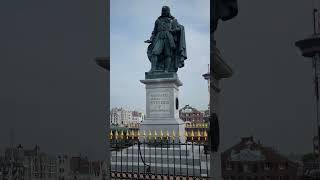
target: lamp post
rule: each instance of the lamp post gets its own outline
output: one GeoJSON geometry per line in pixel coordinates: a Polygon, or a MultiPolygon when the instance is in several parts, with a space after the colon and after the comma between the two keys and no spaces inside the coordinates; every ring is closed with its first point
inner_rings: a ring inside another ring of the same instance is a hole
{"type": "Polygon", "coordinates": [[[313,64],[314,74],[314,85],[315,89],[316,107],[316,121],[317,127],[318,145],[320,145],[319,136],[320,138],[320,118],[319,89],[319,85],[320,65],[320,36],[318,28],[318,21],[319,23],[318,14],[318,7],[314,6],[313,11],[313,24],[314,22],[313,31],[313,35],[309,36],[304,39],[295,42],[295,45],[301,50],[303,58],[304,57],[306,57],[311,59],[313,64]]]}
{"type": "MultiPolygon", "coordinates": [[[[214,173],[219,174],[218,172],[214,172],[214,158],[215,154],[218,150],[220,136],[219,135],[218,112],[217,111],[219,92],[220,92],[219,83],[220,79],[230,77],[232,74],[232,69],[226,64],[222,58],[216,45],[214,34],[218,26],[219,20],[227,21],[233,19],[238,13],[238,9],[237,0],[214,0],[210,2],[210,72],[209,77],[207,77],[210,82],[210,105],[209,103],[210,111],[210,116],[209,121],[210,125],[209,129],[210,135],[209,134],[210,150],[210,170],[209,177],[214,178],[214,173]]],[[[220,176],[216,178],[221,178],[220,176]]]]}
{"type": "Polygon", "coordinates": [[[110,58],[104,57],[96,57],[95,60],[96,64],[105,69],[109,71],[110,71],[110,58]]]}
{"type": "MultiPolygon", "coordinates": [[[[210,98],[210,64],[208,64],[208,72],[202,75],[205,80],[206,80],[208,84],[208,88],[209,96],[210,98]]],[[[209,113],[208,113],[210,116],[210,99],[209,97],[209,102],[208,107],[209,113]]]]}

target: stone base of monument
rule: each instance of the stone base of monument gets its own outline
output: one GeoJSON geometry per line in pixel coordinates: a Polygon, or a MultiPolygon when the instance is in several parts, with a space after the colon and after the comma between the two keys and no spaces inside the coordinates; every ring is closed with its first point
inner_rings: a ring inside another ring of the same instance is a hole
{"type": "Polygon", "coordinates": [[[178,78],[178,76],[176,72],[170,72],[168,73],[160,71],[161,72],[154,71],[156,72],[146,72],[145,74],[145,78],[148,79],[152,79],[167,78],[178,78]]]}
{"type": "Polygon", "coordinates": [[[136,173],[147,174],[159,175],[180,176],[187,177],[185,176],[208,177],[208,173],[210,169],[210,155],[204,153],[204,146],[200,145],[191,145],[191,143],[186,145],[180,145],[172,146],[168,148],[164,147],[159,147],[140,145],[140,153],[138,145],[135,145],[122,150],[112,152],[111,165],[111,171],[114,172],[128,174],[136,173]]]}
{"type": "Polygon", "coordinates": [[[185,131],[185,124],[179,117],[179,87],[182,86],[182,82],[176,77],[172,78],[163,78],[140,80],[146,87],[146,112],[145,119],[142,123],[139,131],[149,133],[150,130],[154,134],[155,130],[158,134],[162,131],[165,136],[168,131],[171,135],[175,131],[177,138],[180,137],[180,142],[185,142],[184,136],[180,136],[177,133],[183,134],[185,131]]]}

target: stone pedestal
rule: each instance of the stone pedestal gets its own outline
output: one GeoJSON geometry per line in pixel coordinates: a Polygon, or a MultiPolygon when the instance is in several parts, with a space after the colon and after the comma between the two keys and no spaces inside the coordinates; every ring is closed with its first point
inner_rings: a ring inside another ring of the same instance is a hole
{"type": "Polygon", "coordinates": [[[179,134],[184,134],[185,130],[185,124],[179,117],[179,96],[178,98],[179,90],[179,86],[182,86],[182,82],[176,77],[174,78],[162,78],[141,80],[142,83],[146,85],[146,112],[145,119],[142,123],[140,127],[140,131],[148,133],[150,129],[153,135],[156,129],[158,136],[159,136],[161,129],[165,136],[168,130],[171,136],[173,131],[176,133],[176,138],[180,138],[180,142],[185,142],[184,136],[179,136],[179,134]]]}

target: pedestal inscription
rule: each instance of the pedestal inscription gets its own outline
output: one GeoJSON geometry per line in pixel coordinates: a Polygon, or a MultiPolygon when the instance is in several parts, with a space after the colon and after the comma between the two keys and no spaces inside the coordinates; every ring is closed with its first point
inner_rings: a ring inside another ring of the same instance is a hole
{"type": "Polygon", "coordinates": [[[156,115],[170,115],[170,103],[169,99],[170,93],[168,92],[151,92],[149,95],[149,107],[150,107],[149,111],[151,116],[156,115]]]}
{"type": "MultiPolygon", "coordinates": [[[[152,132],[157,131],[159,134],[161,130],[166,133],[167,131],[171,134],[173,131],[177,134],[184,134],[185,129],[185,125],[183,121],[179,117],[179,112],[177,107],[176,109],[179,89],[179,86],[182,86],[182,82],[176,78],[164,78],[162,79],[153,79],[141,80],[142,83],[146,85],[146,114],[145,119],[142,123],[140,127],[140,132],[147,132],[151,131],[152,132]]],[[[179,138],[181,142],[185,142],[185,139],[183,137],[177,137],[177,141],[179,138]]]]}

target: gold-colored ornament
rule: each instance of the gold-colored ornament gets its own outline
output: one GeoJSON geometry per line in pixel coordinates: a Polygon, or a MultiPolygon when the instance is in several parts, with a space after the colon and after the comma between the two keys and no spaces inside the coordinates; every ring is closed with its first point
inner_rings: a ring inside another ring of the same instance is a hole
{"type": "Polygon", "coordinates": [[[157,140],[157,131],[155,129],[154,134],[154,139],[157,140]]]}
{"type": "Polygon", "coordinates": [[[116,141],[118,139],[118,135],[119,135],[117,130],[116,129],[115,136],[116,141]]]}
{"type": "Polygon", "coordinates": [[[114,139],[113,138],[113,133],[111,129],[110,134],[110,140],[114,139]]]}
{"type": "Polygon", "coordinates": [[[201,137],[201,134],[199,128],[197,134],[198,141],[200,141],[201,137]]]}
{"type": "Polygon", "coordinates": [[[148,137],[150,141],[152,137],[152,134],[150,130],[149,131],[148,137]]]}
{"type": "Polygon", "coordinates": [[[191,139],[193,142],[194,138],[194,131],[192,129],[191,134],[191,139]]]}
{"type": "Polygon", "coordinates": [[[175,136],[175,131],[173,129],[172,134],[172,138],[174,139],[176,135],[175,136]]]}
{"type": "Polygon", "coordinates": [[[208,137],[207,131],[204,131],[204,136],[205,142],[207,139],[207,135],[208,137]]]}

